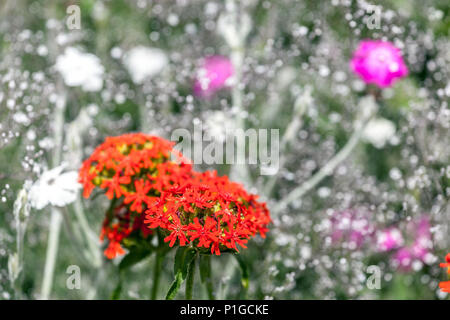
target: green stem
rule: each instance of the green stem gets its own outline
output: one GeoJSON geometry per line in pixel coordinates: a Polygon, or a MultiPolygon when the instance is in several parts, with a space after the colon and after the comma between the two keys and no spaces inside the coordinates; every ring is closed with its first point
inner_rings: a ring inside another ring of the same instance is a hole
{"type": "Polygon", "coordinates": [[[209,301],[210,300],[215,300],[215,299],[213,291],[213,283],[211,271],[211,256],[209,255],[203,255],[199,257],[199,262],[200,276],[201,280],[205,285],[209,301]]]}
{"type": "MultiPolygon", "coordinates": [[[[235,274],[236,274],[237,270],[235,262],[235,258],[231,255],[230,255],[227,262],[224,267],[223,270],[223,278],[221,279],[233,279],[235,274]]],[[[221,283],[221,288],[217,291],[219,291],[218,299],[221,300],[225,300],[228,294],[228,293],[230,286],[230,281],[223,283],[223,280],[221,283]]]]}
{"type": "Polygon", "coordinates": [[[62,216],[58,209],[53,208],[51,212],[51,217],[50,224],[49,235],[44,272],[43,283],[41,291],[41,299],[48,300],[51,290],[53,281],[53,277],[57,253],[58,249],[60,229],[62,220],[62,216]]]}
{"type": "MultiPolygon", "coordinates": [[[[296,136],[302,125],[303,119],[302,121],[303,116],[312,103],[312,100],[310,96],[310,89],[305,89],[305,92],[298,96],[294,103],[293,111],[293,116],[281,140],[280,145],[280,158],[278,172],[283,168],[286,161],[286,155],[288,150],[291,145],[295,140],[296,136]]],[[[269,198],[273,190],[280,175],[276,174],[269,178],[269,180],[264,190],[264,192],[269,198]]]]}
{"type": "Polygon", "coordinates": [[[365,128],[373,116],[373,111],[363,116],[363,119],[358,124],[345,146],[333,157],[316,173],[308,180],[293,190],[274,207],[272,211],[274,215],[278,214],[294,201],[301,198],[321,182],[325,178],[332,174],[336,167],[349,156],[358,144],[365,128]]]}
{"type": "Polygon", "coordinates": [[[249,274],[248,270],[247,265],[240,255],[241,254],[236,254],[234,255],[239,264],[241,271],[241,282],[242,288],[241,295],[240,299],[247,299],[248,290],[249,286],[249,274]]]}
{"type": "Polygon", "coordinates": [[[85,215],[84,216],[84,211],[82,207],[81,202],[78,196],[74,204],[74,209],[76,217],[83,233],[87,243],[90,253],[92,260],[92,265],[97,268],[100,267],[102,262],[97,238],[93,234],[85,215]]]}
{"type": "MultiPolygon", "coordinates": [[[[43,280],[41,291],[41,299],[48,299],[51,291],[52,286],[59,242],[59,238],[62,220],[62,215],[57,208],[52,208],[46,257],[44,269],[43,280]]],[[[55,143],[51,158],[51,163],[54,167],[60,164],[64,132],[64,115],[66,108],[66,91],[61,77],[59,77],[56,85],[57,89],[60,94],[60,98],[57,100],[54,112],[53,127],[53,136],[55,143]]],[[[58,53],[59,49],[53,33],[49,38],[49,51],[53,53],[58,53]]],[[[53,9],[48,15],[53,16],[54,12],[53,9]]],[[[56,58],[56,54],[51,57],[54,62],[56,58]]]]}
{"type": "Polygon", "coordinates": [[[153,284],[152,288],[151,297],[152,300],[156,300],[158,291],[161,273],[162,265],[162,263],[164,259],[164,255],[159,249],[156,253],[154,269],[153,278],[153,284]]]}
{"type": "MultiPolygon", "coordinates": [[[[234,83],[231,94],[232,104],[236,110],[235,121],[237,128],[240,129],[245,130],[245,119],[243,118],[244,106],[243,98],[244,92],[244,88],[242,87],[243,69],[245,54],[245,38],[241,35],[237,35],[238,41],[231,49],[230,57],[234,70],[234,83]]],[[[236,163],[231,167],[230,178],[233,180],[237,180],[245,184],[252,185],[250,171],[244,160],[244,163],[236,163]]],[[[238,27],[240,24],[239,18],[240,14],[240,5],[233,0],[229,1],[234,11],[234,24],[238,27]]]]}
{"type": "Polygon", "coordinates": [[[188,270],[187,276],[186,283],[185,295],[187,300],[192,300],[192,294],[193,290],[195,273],[196,257],[194,257],[189,265],[188,270]]]}
{"type": "Polygon", "coordinates": [[[122,278],[122,273],[123,272],[119,271],[118,280],[118,282],[116,286],[111,295],[110,300],[119,300],[122,290],[122,282],[123,276],[122,278]]]}

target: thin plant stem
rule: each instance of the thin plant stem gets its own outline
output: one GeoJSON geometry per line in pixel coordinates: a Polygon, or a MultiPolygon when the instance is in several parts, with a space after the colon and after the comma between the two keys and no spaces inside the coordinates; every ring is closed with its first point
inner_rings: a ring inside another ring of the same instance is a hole
{"type": "Polygon", "coordinates": [[[140,124],[139,126],[141,131],[145,133],[149,133],[150,127],[149,129],[148,112],[146,105],[145,106],[146,100],[145,95],[142,91],[142,89],[137,93],[138,103],[139,118],[140,124]]]}
{"type": "Polygon", "coordinates": [[[96,241],[97,240],[89,226],[87,219],[82,208],[81,202],[78,196],[74,204],[74,209],[76,217],[86,240],[90,253],[92,260],[92,265],[99,268],[102,262],[99,247],[96,241]]]}
{"type": "Polygon", "coordinates": [[[282,210],[288,205],[294,201],[300,198],[316,186],[326,177],[332,174],[332,173],[338,165],[348,157],[357,145],[366,127],[372,116],[372,114],[362,121],[362,124],[357,125],[355,130],[344,147],[332,158],[321,169],[308,180],[298,187],[293,190],[274,207],[272,211],[274,214],[278,214],[282,210]]]}
{"type": "Polygon", "coordinates": [[[207,294],[209,300],[215,300],[214,291],[212,281],[208,281],[206,284],[206,288],[207,294]]]}
{"type": "MultiPolygon", "coordinates": [[[[295,139],[297,133],[302,126],[302,118],[307,109],[311,102],[309,98],[308,100],[309,91],[307,91],[301,95],[297,97],[294,103],[294,115],[285,132],[281,140],[280,145],[280,153],[281,157],[279,163],[279,170],[283,169],[286,159],[285,155],[289,147],[295,139]]],[[[264,193],[269,197],[270,196],[279,176],[278,173],[270,178],[264,189],[264,193]]]]}
{"type": "Polygon", "coordinates": [[[215,300],[214,293],[213,282],[211,264],[211,258],[208,254],[208,256],[201,256],[200,259],[200,269],[202,261],[206,266],[206,273],[204,276],[206,275],[206,279],[202,279],[204,280],[207,294],[209,300],[215,300]]]}
{"type": "Polygon", "coordinates": [[[15,299],[20,299],[21,295],[20,286],[20,279],[22,274],[24,263],[24,244],[23,246],[25,232],[29,215],[28,196],[27,192],[24,186],[19,192],[14,203],[14,214],[16,226],[16,254],[12,254],[9,256],[8,267],[9,274],[12,284],[14,291],[14,295],[15,299]]]}
{"type": "Polygon", "coordinates": [[[161,275],[162,268],[162,264],[164,259],[164,253],[159,250],[157,250],[156,254],[154,267],[153,274],[153,284],[151,294],[151,299],[156,301],[158,292],[161,275]]]}
{"type": "MultiPolygon", "coordinates": [[[[61,212],[56,208],[52,208],[46,256],[41,294],[41,299],[48,299],[50,294],[53,282],[54,270],[57,254],[59,242],[59,236],[62,220],[61,212]]],[[[59,77],[57,81],[57,90],[61,93],[56,103],[54,113],[53,137],[55,142],[55,146],[53,150],[51,162],[53,166],[59,165],[61,161],[61,153],[63,141],[64,127],[64,115],[66,108],[66,92],[61,78],[59,77]]],[[[55,40],[56,36],[51,36],[49,40],[49,51],[55,53],[59,51],[55,40]]],[[[56,60],[55,55],[51,59],[56,60]]]]}
{"type": "Polygon", "coordinates": [[[233,278],[238,270],[236,263],[236,261],[234,257],[230,255],[226,264],[224,268],[224,276],[223,278],[226,282],[222,284],[221,285],[219,297],[218,299],[221,300],[226,299],[230,287],[229,285],[230,281],[229,280],[233,278]]]}
{"type": "MultiPolygon", "coordinates": [[[[47,247],[46,260],[44,269],[43,284],[41,290],[41,299],[48,299],[52,286],[55,262],[58,248],[59,236],[62,220],[61,212],[53,207],[51,214],[48,243],[47,247]]],[[[57,104],[55,112],[54,135],[56,143],[52,158],[52,162],[54,166],[59,165],[61,158],[62,138],[63,134],[65,102],[65,97],[57,104]]]]}
{"type": "MultiPolygon", "coordinates": [[[[231,48],[231,55],[230,55],[234,70],[234,84],[232,90],[232,103],[233,107],[236,111],[235,122],[238,129],[245,130],[245,120],[243,117],[243,88],[242,84],[243,66],[245,55],[245,37],[238,35],[238,43],[231,48]]],[[[233,166],[230,173],[231,179],[240,181],[246,184],[251,184],[251,177],[247,165],[245,164],[236,163],[233,166]]],[[[229,0],[233,5],[234,25],[239,27],[240,23],[239,16],[240,12],[239,3],[236,4],[234,0],[229,0]]]]}
{"type": "Polygon", "coordinates": [[[186,283],[185,296],[187,300],[191,300],[193,295],[193,290],[195,274],[196,258],[197,257],[194,257],[189,265],[188,270],[186,281],[186,283]]]}
{"type": "Polygon", "coordinates": [[[58,209],[52,208],[51,212],[50,227],[48,243],[46,255],[46,260],[44,269],[44,273],[43,282],[41,290],[41,299],[48,299],[52,288],[55,265],[59,242],[59,237],[61,226],[62,216],[58,209]]]}

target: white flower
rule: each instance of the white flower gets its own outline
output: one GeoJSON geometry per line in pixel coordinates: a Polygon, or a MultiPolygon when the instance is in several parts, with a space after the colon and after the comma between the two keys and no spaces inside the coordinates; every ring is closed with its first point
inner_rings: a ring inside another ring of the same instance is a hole
{"type": "Polygon", "coordinates": [[[132,49],[124,55],[123,61],[131,76],[133,82],[137,84],[141,84],[147,77],[151,77],[161,72],[168,63],[168,59],[165,53],[161,49],[139,46],[132,49]]]}
{"type": "Polygon", "coordinates": [[[252,21],[249,15],[241,11],[238,4],[233,1],[227,0],[225,3],[225,10],[221,14],[218,20],[217,27],[217,32],[222,35],[226,42],[231,48],[240,47],[251,30],[252,25],[252,21]]]}
{"type": "Polygon", "coordinates": [[[60,72],[63,77],[65,84],[68,86],[74,87],[81,86],[84,91],[90,91],[95,92],[101,90],[103,86],[103,77],[104,69],[98,57],[92,54],[83,52],[76,48],[72,47],[67,47],[63,55],[58,56],[55,65],[56,70],[60,72]]]}
{"type": "Polygon", "coordinates": [[[363,135],[363,139],[372,144],[377,148],[383,148],[386,143],[395,135],[396,129],[394,123],[389,120],[382,118],[377,118],[379,119],[374,119],[369,122],[364,130],[363,135]]]}
{"type": "Polygon", "coordinates": [[[220,142],[225,142],[227,138],[230,134],[236,130],[236,127],[230,116],[221,111],[214,111],[207,114],[205,125],[205,130],[215,141],[220,142]]]}
{"type": "Polygon", "coordinates": [[[44,172],[42,175],[32,186],[29,194],[31,206],[39,210],[43,208],[48,204],[61,207],[66,205],[75,201],[77,193],[81,186],[77,181],[78,173],[75,171],[71,171],[62,173],[66,165],[62,165],[44,172]]]}

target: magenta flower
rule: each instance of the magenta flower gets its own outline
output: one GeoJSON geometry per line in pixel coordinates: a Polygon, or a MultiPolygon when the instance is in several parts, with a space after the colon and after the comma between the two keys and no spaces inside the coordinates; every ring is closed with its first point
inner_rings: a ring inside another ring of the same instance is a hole
{"type": "Polygon", "coordinates": [[[195,95],[199,97],[210,97],[214,94],[219,90],[227,86],[228,84],[227,82],[234,73],[234,69],[232,63],[228,58],[223,56],[216,55],[214,56],[206,57],[203,62],[201,68],[198,70],[196,79],[194,85],[193,90],[195,95]]]}
{"type": "Polygon", "coordinates": [[[340,243],[342,246],[352,250],[361,248],[373,235],[375,230],[374,226],[370,220],[370,213],[363,210],[353,209],[349,209],[344,211],[335,211],[329,221],[329,226],[330,228],[328,234],[331,238],[332,243],[336,244],[340,243]]]}
{"type": "Polygon", "coordinates": [[[431,252],[432,248],[432,241],[431,226],[428,217],[424,216],[419,219],[411,223],[409,227],[409,232],[415,234],[415,239],[411,246],[411,250],[415,258],[425,263],[427,255],[431,252]]]}
{"type": "Polygon", "coordinates": [[[396,252],[393,257],[394,265],[395,265],[401,270],[405,271],[409,271],[411,268],[412,263],[414,258],[412,253],[410,249],[406,247],[403,247],[396,252]]]}
{"type": "Polygon", "coordinates": [[[403,245],[404,241],[403,237],[400,231],[396,228],[387,228],[389,229],[382,230],[378,232],[377,233],[377,247],[378,251],[384,252],[399,248],[399,247],[403,245]]]}
{"type": "Polygon", "coordinates": [[[418,262],[428,264],[430,263],[429,258],[432,258],[432,251],[433,247],[432,242],[431,225],[428,216],[423,216],[410,222],[406,227],[406,231],[405,236],[409,236],[411,237],[409,245],[403,246],[394,254],[393,259],[394,265],[398,266],[401,270],[406,271],[410,270],[413,262],[417,261],[418,262]]]}
{"type": "Polygon", "coordinates": [[[396,79],[405,77],[408,73],[408,69],[404,62],[400,50],[397,48],[390,42],[378,40],[365,40],[360,42],[358,47],[354,54],[350,64],[352,71],[359,75],[367,84],[373,83],[382,88],[389,87],[394,83],[396,79]]]}

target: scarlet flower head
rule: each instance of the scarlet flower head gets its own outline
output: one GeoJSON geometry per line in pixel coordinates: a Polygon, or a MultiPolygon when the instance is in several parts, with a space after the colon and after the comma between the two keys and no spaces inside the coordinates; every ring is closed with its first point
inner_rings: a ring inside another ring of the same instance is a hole
{"type": "Polygon", "coordinates": [[[111,259],[125,252],[120,244],[133,233],[141,231],[141,237],[145,237],[150,233],[147,227],[141,229],[143,218],[142,213],[144,209],[153,204],[163,191],[173,185],[178,185],[183,181],[190,178],[192,169],[189,161],[173,149],[174,143],[159,137],[137,133],[133,133],[114,137],[107,137],[104,143],[98,146],[89,158],[84,161],[79,173],[79,181],[83,186],[83,194],[87,199],[95,188],[104,189],[107,197],[111,200],[117,201],[117,205],[108,213],[103,225],[101,239],[106,239],[109,243],[104,255],[111,259]],[[174,161],[170,159],[174,156],[174,161]]]}
{"type": "Polygon", "coordinates": [[[265,203],[257,202],[257,196],[247,193],[240,184],[229,181],[228,176],[220,177],[214,172],[205,172],[203,173],[193,173],[192,178],[179,186],[175,186],[163,192],[159,200],[147,210],[144,222],[150,229],[159,228],[167,235],[164,240],[171,247],[177,243],[181,246],[192,245],[202,252],[220,255],[221,251],[239,252],[238,246],[244,247],[250,238],[258,233],[264,238],[267,231],[267,226],[271,221],[269,212],[265,203]]]}
{"type": "MultiPolygon", "coordinates": [[[[163,188],[163,183],[170,183],[177,182],[177,173],[188,172],[191,170],[190,162],[179,153],[173,150],[174,143],[156,136],[147,135],[140,133],[132,133],[114,137],[107,137],[104,143],[98,146],[89,158],[84,161],[79,173],[79,181],[83,186],[83,197],[88,198],[95,187],[106,189],[106,194],[109,199],[121,197],[136,193],[136,180],[147,179],[153,182],[151,189],[161,192],[163,188]],[[175,162],[170,160],[171,155],[175,155],[177,162],[182,163],[179,167],[175,162]],[[159,170],[164,171],[165,177],[160,177],[159,170]],[[160,183],[156,183],[159,178],[161,179],[160,183]]],[[[143,186],[138,182],[139,188],[147,188],[148,185],[143,186]]]]}
{"type": "MultiPolygon", "coordinates": [[[[444,281],[439,283],[439,286],[442,292],[450,293],[450,281],[444,281]]],[[[450,254],[449,252],[446,256],[446,263],[441,263],[440,266],[442,268],[447,268],[447,273],[450,277],[450,254]]]]}

